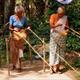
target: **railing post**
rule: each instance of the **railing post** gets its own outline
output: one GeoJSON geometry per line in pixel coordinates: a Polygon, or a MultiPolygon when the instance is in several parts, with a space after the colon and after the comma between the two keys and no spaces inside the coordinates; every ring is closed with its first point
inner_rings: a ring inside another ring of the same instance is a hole
{"type": "Polygon", "coordinates": [[[10,76],[10,71],[9,60],[9,49],[8,42],[8,38],[5,38],[6,46],[6,56],[8,68],[8,76],[10,76]]]}
{"type": "MultiPolygon", "coordinates": [[[[29,51],[30,57],[29,55],[30,59],[30,64],[34,63],[32,61],[32,52],[30,47],[29,46],[29,51]]],[[[29,36],[28,38],[29,43],[30,41],[29,36]]]]}
{"type": "MultiPolygon", "coordinates": [[[[45,46],[44,42],[45,42],[43,37],[43,56],[44,60],[45,60],[46,60],[45,51],[45,46]]],[[[43,62],[43,69],[45,73],[45,70],[46,66],[44,61],[43,62]]]]}
{"type": "Polygon", "coordinates": [[[0,69],[2,65],[2,63],[1,52],[0,54],[0,69]]]}

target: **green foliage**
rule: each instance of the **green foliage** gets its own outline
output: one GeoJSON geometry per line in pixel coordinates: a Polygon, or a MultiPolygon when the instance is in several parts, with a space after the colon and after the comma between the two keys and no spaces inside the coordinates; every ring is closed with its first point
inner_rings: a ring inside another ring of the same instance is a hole
{"type": "Polygon", "coordinates": [[[69,51],[74,50],[77,51],[75,50],[79,51],[80,49],[80,39],[75,36],[76,35],[69,34],[67,40],[67,50],[69,51]]]}
{"type": "Polygon", "coordinates": [[[2,65],[6,63],[6,50],[5,41],[3,37],[0,37],[0,59],[1,63],[0,64],[2,64],[2,65]]]}
{"type": "Polygon", "coordinates": [[[73,66],[78,67],[80,67],[80,58],[77,58],[74,62],[73,66]]]}
{"type": "Polygon", "coordinates": [[[0,51],[6,50],[5,49],[5,41],[3,37],[0,37],[0,51]]]}
{"type": "Polygon", "coordinates": [[[76,30],[80,30],[80,26],[79,28],[80,24],[80,19],[79,21],[80,17],[79,19],[80,13],[79,15],[80,11],[80,1],[78,0],[74,0],[73,3],[67,6],[66,7],[66,12],[69,18],[69,22],[72,27],[73,25],[72,29],[73,28],[76,30]]]}
{"type": "Polygon", "coordinates": [[[57,8],[62,5],[60,4],[55,0],[48,0],[49,8],[48,13],[49,15],[55,12],[56,12],[57,8]]]}
{"type": "MultiPolygon", "coordinates": [[[[79,19],[80,13],[79,15],[80,11],[80,1],[78,0],[74,0],[71,4],[66,6],[66,14],[67,14],[69,19],[69,23],[70,27],[79,32],[80,30],[80,19],[79,21],[80,17],[79,19]]],[[[68,49],[73,50],[78,50],[79,52],[80,48],[80,38],[76,37],[74,36],[76,35],[69,34],[67,41],[68,45],[68,49]]]]}
{"type": "MultiPolygon", "coordinates": [[[[32,25],[32,29],[36,34],[42,38],[45,38],[48,43],[49,39],[49,27],[48,18],[47,18],[44,16],[43,15],[41,19],[37,18],[35,18],[35,17],[30,20],[30,22],[32,25]]],[[[33,45],[34,43],[34,45],[38,43],[40,43],[39,39],[38,39],[33,35],[30,33],[30,38],[33,45]]]]}

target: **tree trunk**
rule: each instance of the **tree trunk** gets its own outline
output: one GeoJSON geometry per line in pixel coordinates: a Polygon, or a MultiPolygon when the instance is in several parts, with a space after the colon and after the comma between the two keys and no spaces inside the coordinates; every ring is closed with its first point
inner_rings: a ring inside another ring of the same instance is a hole
{"type": "Polygon", "coordinates": [[[2,25],[4,21],[4,14],[3,16],[4,12],[4,0],[0,0],[0,25],[2,25]]]}
{"type": "Polygon", "coordinates": [[[40,16],[44,15],[45,8],[45,4],[44,0],[34,0],[34,3],[36,7],[36,16],[38,17],[42,17],[40,16]]]}
{"type": "Polygon", "coordinates": [[[22,4],[25,10],[26,16],[30,17],[30,13],[29,6],[29,0],[22,0],[22,4]]]}
{"type": "Polygon", "coordinates": [[[14,14],[14,12],[15,0],[5,0],[4,9],[4,23],[7,23],[9,21],[9,17],[14,14]]]}

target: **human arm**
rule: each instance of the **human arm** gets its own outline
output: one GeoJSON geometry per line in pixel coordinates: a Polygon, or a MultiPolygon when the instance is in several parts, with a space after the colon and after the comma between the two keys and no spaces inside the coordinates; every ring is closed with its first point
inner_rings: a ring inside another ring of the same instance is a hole
{"type": "Polygon", "coordinates": [[[55,23],[57,15],[56,14],[52,14],[50,17],[50,21],[49,19],[51,29],[54,28],[59,27],[57,26],[62,26],[62,24],[60,23],[57,24],[55,23]]]}
{"type": "Polygon", "coordinates": [[[10,16],[9,23],[9,29],[12,33],[14,31],[13,26],[13,16],[10,16]]]}
{"type": "Polygon", "coordinates": [[[69,27],[68,18],[65,25],[65,30],[59,34],[62,34],[60,35],[66,36],[68,34],[69,30],[69,27]]]}

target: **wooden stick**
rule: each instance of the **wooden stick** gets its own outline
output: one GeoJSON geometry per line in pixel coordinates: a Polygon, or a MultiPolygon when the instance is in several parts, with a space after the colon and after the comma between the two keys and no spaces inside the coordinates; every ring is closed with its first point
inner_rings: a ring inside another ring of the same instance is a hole
{"type": "MultiPolygon", "coordinates": [[[[32,55],[31,48],[29,46],[29,50],[30,58],[30,64],[34,63],[32,61],[32,55]]],[[[29,43],[30,41],[28,36],[28,38],[29,43]]]]}
{"type": "MultiPolygon", "coordinates": [[[[43,37],[43,57],[45,61],[46,59],[45,52],[45,48],[44,39],[43,37]]],[[[46,66],[44,60],[43,63],[43,69],[45,73],[45,68],[46,66]]]]}
{"type": "Polygon", "coordinates": [[[0,56],[0,69],[2,65],[1,53],[0,56]]]}
{"type": "Polygon", "coordinates": [[[9,61],[9,51],[8,42],[8,38],[5,39],[6,43],[6,56],[8,68],[8,76],[10,76],[10,72],[9,61]]]}

